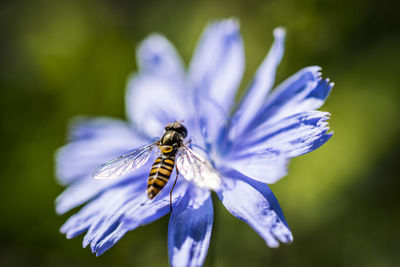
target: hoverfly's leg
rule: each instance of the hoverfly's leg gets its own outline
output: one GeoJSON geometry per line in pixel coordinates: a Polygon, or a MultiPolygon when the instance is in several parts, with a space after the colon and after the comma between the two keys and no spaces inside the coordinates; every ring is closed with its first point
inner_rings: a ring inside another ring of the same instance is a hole
{"type": "Polygon", "coordinates": [[[178,178],[179,172],[177,166],[175,166],[176,170],[176,178],[173,185],[171,190],[170,193],[170,211],[172,214],[172,192],[176,184],[178,178]]]}

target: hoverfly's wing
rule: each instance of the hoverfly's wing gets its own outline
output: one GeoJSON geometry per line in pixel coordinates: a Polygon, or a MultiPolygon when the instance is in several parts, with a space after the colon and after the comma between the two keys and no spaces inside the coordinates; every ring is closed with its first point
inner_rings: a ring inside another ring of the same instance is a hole
{"type": "Polygon", "coordinates": [[[120,156],[110,161],[105,163],[94,170],[92,177],[96,179],[103,179],[116,178],[127,174],[137,169],[147,162],[150,156],[152,151],[157,145],[157,143],[152,143],[152,144],[144,146],[138,149],[128,153],[120,156]]]}
{"type": "Polygon", "coordinates": [[[220,175],[205,159],[185,145],[183,144],[179,151],[176,161],[177,166],[178,170],[183,176],[187,180],[191,182],[200,187],[205,188],[212,190],[218,190],[221,186],[221,180],[220,175]]]}

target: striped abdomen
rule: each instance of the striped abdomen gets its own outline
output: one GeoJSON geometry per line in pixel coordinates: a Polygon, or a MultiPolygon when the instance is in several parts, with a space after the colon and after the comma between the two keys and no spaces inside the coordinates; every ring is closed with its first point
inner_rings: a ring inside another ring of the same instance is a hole
{"type": "Polygon", "coordinates": [[[147,189],[148,196],[151,200],[156,196],[167,183],[172,172],[174,167],[175,155],[168,156],[161,154],[156,160],[153,165],[149,175],[147,189]]]}

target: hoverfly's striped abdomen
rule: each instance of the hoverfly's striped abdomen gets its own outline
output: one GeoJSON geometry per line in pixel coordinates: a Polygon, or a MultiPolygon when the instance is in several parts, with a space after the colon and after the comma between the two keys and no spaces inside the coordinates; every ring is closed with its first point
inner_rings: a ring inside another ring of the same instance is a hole
{"type": "Polygon", "coordinates": [[[175,161],[175,155],[169,155],[161,154],[156,160],[153,165],[149,175],[147,188],[148,198],[153,199],[161,190],[166,185],[173,170],[175,161]]]}

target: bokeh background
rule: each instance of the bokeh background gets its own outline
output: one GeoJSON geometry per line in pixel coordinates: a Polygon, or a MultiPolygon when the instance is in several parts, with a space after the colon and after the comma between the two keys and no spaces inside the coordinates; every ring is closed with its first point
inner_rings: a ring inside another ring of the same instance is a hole
{"type": "Polygon", "coordinates": [[[332,113],[331,126],[335,133],[332,139],[318,150],[291,161],[289,175],[271,187],[279,200],[295,238],[294,243],[275,249],[268,248],[260,237],[247,225],[232,216],[217,202],[215,227],[205,266],[400,266],[399,226],[400,222],[399,136],[400,96],[400,43],[398,11],[393,2],[364,0],[330,0],[324,1],[308,0],[178,1],[69,0],[61,1],[43,0],[31,1],[0,1],[0,140],[1,144],[0,193],[0,266],[167,266],[167,247],[166,236],[168,217],[129,233],[114,247],[99,258],[81,247],[82,236],[68,241],[58,229],[73,212],[59,217],[54,212],[54,199],[64,189],[54,181],[54,150],[65,143],[67,122],[75,115],[106,115],[124,119],[124,95],[126,79],[135,68],[135,47],[145,36],[154,31],[163,33],[175,44],[187,64],[204,26],[211,20],[233,17],[239,18],[245,44],[247,64],[241,90],[245,89],[272,42],[272,30],[279,25],[287,28],[286,52],[278,72],[278,83],[304,66],[321,65],[325,77],[330,77],[336,84],[323,109],[332,113]]]}

